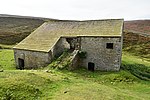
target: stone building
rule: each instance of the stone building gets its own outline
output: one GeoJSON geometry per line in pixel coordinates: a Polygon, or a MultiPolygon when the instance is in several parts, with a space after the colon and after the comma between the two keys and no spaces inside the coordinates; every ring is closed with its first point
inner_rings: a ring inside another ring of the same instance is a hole
{"type": "Polygon", "coordinates": [[[78,21],[65,21],[51,22],[47,22],[43,24],[27,37],[13,48],[14,50],[15,61],[17,66],[17,68],[24,69],[24,68],[28,69],[34,68],[43,67],[50,63],[53,59],[54,58],[60,56],[63,51],[67,49],[77,50],[81,51],[86,52],[86,58],[82,59],[78,63],[79,66],[81,66],[85,67],[90,70],[114,71],[118,71],[120,69],[122,50],[122,44],[123,36],[122,38],[123,24],[123,19],[108,19],[106,20],[100,20],[78,21]]]}

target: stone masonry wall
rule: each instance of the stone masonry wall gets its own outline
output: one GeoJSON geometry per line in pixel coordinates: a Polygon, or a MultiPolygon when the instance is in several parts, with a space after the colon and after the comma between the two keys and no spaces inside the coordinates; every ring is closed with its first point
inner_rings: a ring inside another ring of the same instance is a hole
{"type": "Polygon", "coordinates": [[[78,68],[80,63],[80,59],[78,55],[79,50],[74,50],[71,55],[71,59],[70,62],[71,62],[70,66],[70,70],[73,70],[78,68]]]}
{"type": "Polygon", "coordinates": [[[53,59],[55,57],[56,57],[60,56],[62,52],[66,49],[69,49],[70,47],[69,43],[66,41],[66,38],[60,38],[57,42],[53,47],[51,50],[53,59]]]}
{"type": "Polygon", "coordinates": [[[14,49],[15,63],[16,61],[17,67],[18,69],[19,67],[18,58],[20,58],[24,60],[24,68],[27,69],[33,69],[31,68],[35,69],[33,68],[43,67],[50,63],[51,61],[52,56],[51,53],[39,52],[33,51],[19,50],[14,49]]]}
{"type": "Polygon", "coordinates": [[[88,63],[90,62],[94,63],[95,67],[94,65],[94,70],[111,71],[118,71],[120,69],[121,59],[122,45],[121,41],[122,43],[121,36],[120,38],[114,37],[109,37],[111,38],[105,37],[81,37],[81,51],[86,51],[87,53],[87,57],[82,62],[82,66],[85,66],[88,70],[88,63]],[[108,43],[113,43],[113,49],[110,49],[106,48],[106,44],[108,43]]]}

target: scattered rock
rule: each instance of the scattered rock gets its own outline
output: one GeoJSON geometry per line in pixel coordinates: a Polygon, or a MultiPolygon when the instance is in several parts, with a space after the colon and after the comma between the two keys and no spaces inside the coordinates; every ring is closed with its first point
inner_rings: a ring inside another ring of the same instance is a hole
{"type": "Polygon", "coordinates": [[[65,80],[69,80],[69,78],[68,77],[64,77],[65,80]]]}
{"type": "Polygon", "coordinates": [[[64,94],[68,92],[70,91],[64,91],[64,94]]]}
{"type": "Polygon", "coordinates": [[[0,70],[0,72],[4,72],[4,70],[0,70]]]}
{"type": "Polygon", "coordinates": [[[45,72],[49,73],[49,70],[45,70],[45,72]]]}
{"type": "Polygon", "coordinates": [[[53,74],[55,72],[52,70],[45,70],[44,72],[50,73],[53,74]]]}

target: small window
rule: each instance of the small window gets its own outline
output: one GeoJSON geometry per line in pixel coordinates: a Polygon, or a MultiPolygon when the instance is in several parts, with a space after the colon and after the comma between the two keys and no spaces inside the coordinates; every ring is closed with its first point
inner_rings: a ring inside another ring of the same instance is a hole
{"type": "Polygon", "coordinates": [[[113,49],[113,43],[107,43],[106,46],[107,49],[113,49]]]}

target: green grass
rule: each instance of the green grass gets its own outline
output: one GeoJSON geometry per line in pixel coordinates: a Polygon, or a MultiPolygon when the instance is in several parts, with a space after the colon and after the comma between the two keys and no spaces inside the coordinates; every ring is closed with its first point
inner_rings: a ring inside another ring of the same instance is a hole
{"type": "MultiPolygon", "coordinates": [[[[101,100],[99,99],[106,100],[149,100],[150,98],[150,82],[148,81],[143,80],[132,73],[131,72],[131,71],[126,69],[126,67],[132,67],[130,65],[142,64],[144,67],[149,68],[150,62],[146,61],[144,61],[140,58],[137,56],[133,56],[127,52],[123,52],[123,64],[127,65],[126,66],[122,66],[122,69],[118,72],[108,72],[94,71],[96,72],[87,71],[86,69],[80,68],[77,70],[70,71],[66,70],[62,70],[54,69],[47,67],[43,69],[35,70],[17,70],[13,67],[14,63],[13,54],[12,50],[1,50],[0,53],[0,57],[1,55],[5,56],[4,59],[0,58],[0,63],[4,70],[3,72],[0,72],[0,100],[51,100],[49,99],[56,100],[101,100]],[[8,62],[10,63],[5,63],[8,62]]],[[[146,69],[140,66],[139,70],[136,66],[133,66],[135,68],[142,72],[146,71],[144,70],[146,69]]]]}
{"type": "Polygon", "coordinates": [[[0,49],[0,69],[6,70],[10,70],[15,69],[14,56],[14,54],[12,50],[8,49],[0,49]]]}
{"type": "Polygon", "coordinates": [[[124,63],[125,62],[129,64],[142,64],[148,66],[150,66],[150,60],[149,62],[150,58],[146,59],[141,57],[142,56],[136,56],[131,53],[124,51],[122,54],[122,62],[124,63]]]}
{"type": "MultiPolygon", "coordinates": [[[[146,42],[148,43],[142,43],[140,44],[136,43],[133,45],[128,46],[124,47],[124,49],[123,50],[127,52],[130,52],[130,54],[140,57],[141,59],[150,61],[149,57],[150,59],[150,42],[146,42]]],[[[125,45],[127,45],[126,43],[125,45]]],[[[129,44],[129,43],[128,42],[128,44],[129,44]]]]}
{"type": "MultiPolygon", "coordinates": [[[[48,99],[59,100],[63,98],[63,100],[71,100],[69,99],[78,100],[99,100],[99,98],[107,100],[113,99],[118,100],[130,99],[137,100],[145,99],[146,100],[150,99],[149,93],[150,89],[149,86],[150,84],[148,82],[142,81],[125,71],[122,71],[118,73],[113,73],[95,72],[95,73],[87,71],[83,69],[82,69],[71,72],[66,70],[61,71],[57,70],[53,70],[49,73],[42,71],[35,71],[37,70],[31,71],[6,71],[2,73],[0,73],[1,78],[0,79],[1,84],[0,85],[0,94],[1,99],[4,98],[8,98],[20,100],[29,100],[38,99],[46,100],[48,99]],[[128,81],[126,81],[125,77],[128,77],[128,81]],[[121,81],[119,80],[124,80],[125,81],[121,81]]],[[[9,99],[5,99],[3,100],[7,100],[9,99]]]]}
{"type": "Polygon", "coordinates": [[[41,72],[33,71],[18,71],[12,70],[10,71],[5,71],[1,73],[0,74],[0,83],[1,81],[0,88],[0,100],[42,100],[39,98],[44,98],[42,97],[49,99],[49,98],[57,88],[58,87],[56,82],[58,81],[56,80],[54,81],[48,77],[50,77],[50,74],[45,73],[41,72]]]}
{"type": "Polygon", "coordinates": [[[137,56],[133,56],[130,54],[126,52],[123,52],[122,69],[123,68],[125,70],[127,70],[135,76],[143,80],[147,80],[150,81],[150,62],[142,58],[137,56]]]}

